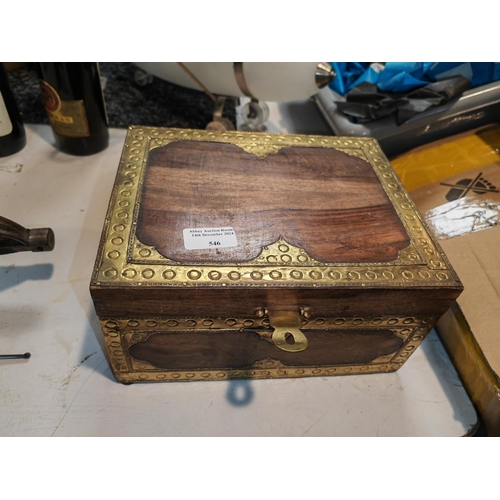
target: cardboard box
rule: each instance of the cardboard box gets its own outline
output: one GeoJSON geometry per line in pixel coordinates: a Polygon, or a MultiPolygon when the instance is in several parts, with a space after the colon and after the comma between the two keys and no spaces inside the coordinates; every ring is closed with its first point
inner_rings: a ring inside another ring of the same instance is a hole
{"type": "Polygon", "coordinates": [[[410,194],[427,223],[439,239],[442,247],[465,287],[455,306],[440,319],[437,325],[438,332],[454,363],[473,402],[481,415],[490,435],[500,436],[500,198],[500,127],[494,126],[466,133],[419,148],[391,161],[393,166],[405,185],[411,189],[410,194]],[[419,177],[417,164],[423,165],[419,177]]]}

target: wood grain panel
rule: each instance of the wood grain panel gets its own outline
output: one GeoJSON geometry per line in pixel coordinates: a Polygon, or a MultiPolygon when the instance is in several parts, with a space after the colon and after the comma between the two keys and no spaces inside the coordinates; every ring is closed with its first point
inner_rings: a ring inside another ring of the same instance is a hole
{"type": "Polygon", "coordinates": [[[401,289],[375,289],[295,288],[291,289],[253,288],[207,288],[159,289],[140,287],[117,288],[91,287],[92,295],[97,314],[102,317],[166,317],[170,316],[209,317],[253,317],[257,308],[266,308],[276,310],[297,310],[301,307],[308,307],[313,316],[322,315],[359,315],[363,317],[389,314],[415,316],[441,315],[449,308],[461,291],[461,286],[455,288],[401,289]]]}
{"type": "Polygon", "coordinates": [[[284,352],[252,331],[200,331],[184,333],[180,332],[171,332],[152,335],[147,341],[135,344],[129,348],[130,355],[137,359],[146,361],[159,368],[168,369],[199,369],[248,368],[258,361],[269,357],[278,360],[288,366],[307,366],[368,363],[378,357],[396,352],[402,346],[402,340],[394,335],[388,330],[364,331],[360,330],[336,331],[302,330],[308,339],[309,344],[306,350],[296,353],[284,352]]]}
{"type": "Polygon", "coordinates": [[[408,246],[409,238],[394,209],[368,162],[329,148],[284,148],[277,153],[263,158],[247,153],[235,145],[206,142],[178,141],[151,151],[146,170],[136,235],[144,244],[155,246],[162,255],[179,262],[244,262],[256,258],[263,247],[277,241],[281,236],[294,245],[305,249],[310,256],[322,262],[384,262],[397,259],[398,251],[408,246]],[[238,241],[238,247],[201,250],[185,250],[182,233],[184,228],[234,227],[238,241]]]}

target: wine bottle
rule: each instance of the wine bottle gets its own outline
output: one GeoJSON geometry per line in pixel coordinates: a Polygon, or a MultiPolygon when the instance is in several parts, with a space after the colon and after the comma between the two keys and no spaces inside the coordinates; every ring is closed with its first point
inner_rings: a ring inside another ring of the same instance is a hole
{"type": "Polygon", "coordinates": [[[7,75],[2,63],[0,63],[0,157],[12,155],[23,149],[26,144],[26,135],[23,123],[13,95],[8,83],[7,75]]]}
{"type": "Polygon", "coordinates": [[[106,108],[101,83],[98,63],[81,62],[69,63],[51,63],[44,62],[36,64],[41,88],[42,96],[56,142],[56,147],[63,152],[73,155],[90,155],[103,150],[108,146],[109,140],[108,122],[106,108]]]}

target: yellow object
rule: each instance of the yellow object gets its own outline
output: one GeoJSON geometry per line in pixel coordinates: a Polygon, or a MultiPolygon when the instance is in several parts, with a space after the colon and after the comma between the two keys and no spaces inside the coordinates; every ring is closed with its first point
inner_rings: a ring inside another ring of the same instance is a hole
{"type": "Polygon", "coordinates": [[[500,161],[500,125],[492,125],[457,135],[450,139],[445,139],[414,149],[410,152],[391,160],[391,164],[407,190],[411,191],[473,169],[482,167],[489,164],[500,161]]]}

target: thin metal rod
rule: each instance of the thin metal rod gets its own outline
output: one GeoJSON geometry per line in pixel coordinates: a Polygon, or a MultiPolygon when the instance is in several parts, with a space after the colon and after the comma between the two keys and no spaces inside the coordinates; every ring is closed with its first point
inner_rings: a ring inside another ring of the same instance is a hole
{"type": "Polygon", "coordinates": [[[178,62],[177,64],[195,81],[210,98],[215,102],[217,102],[216,98],[202,83],[182,62],[178,62]]]}
{"type": "Polygon", "coordinates": [[[21,354],[20,354],[0,355],[0,359],[28,359],[32,356],[31,355],[28,351],[27,353],[21,354]]]}

